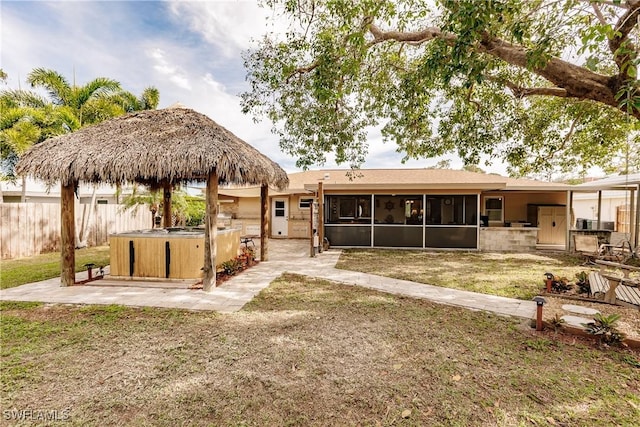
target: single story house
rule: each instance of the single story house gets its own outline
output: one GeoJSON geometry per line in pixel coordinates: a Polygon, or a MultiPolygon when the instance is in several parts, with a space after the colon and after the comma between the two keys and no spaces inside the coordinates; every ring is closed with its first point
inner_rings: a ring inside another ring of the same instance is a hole
{"type": "MultiPolygon", "coordinates": [[[[569,185],[511,178],[496,175],[444,169],[366,169],[356,170],[333,169],[307,171],[289,174],[290,185],[286,191],[270,193],[270,237],[275,238],[309,238],[314,229],[321,238],[326,238],[333,247],[378,247],[515,251],[526,251],[544,248],[567,249],[569,226],[572,222],[569,204],[569,185]],[[318,214],[312,229],[311,214],[315,203],[318,214]]],[[[258,234],[260,205],[259,188],[226,188],[220,187],[220,213],[228,225],[241,228],[244,235],[258,234]]]]}
{"type": "MultiPolygon", "coordinates": [[[[15,182],[5,181],[0,182],[0,203],[60,203],[60,184],[49,186],[41,181],[29,178],[24,181],[18,179],[15,182]],[[23,190],[23,183],[25,187],[23,190]]],[[[118,194],[117,189],[113,186],[102,184],[94,186],[83,182],[79,184],[78,192],[79,204],[90,204],[95,192],[95,199],[97,204],[118,204],[118,194]]],[[[128,187],[123,189],[119,197],[131,191],[128,187]]]]}

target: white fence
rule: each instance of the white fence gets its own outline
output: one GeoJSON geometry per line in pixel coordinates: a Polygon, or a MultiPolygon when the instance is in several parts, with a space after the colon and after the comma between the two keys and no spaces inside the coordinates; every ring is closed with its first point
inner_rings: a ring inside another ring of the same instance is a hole
{"type": "MultiPolygon", "coordinates": [[[[60,205],[56,203],[0,203],[0,251],[2,260],[29,256],[60,250],[60,205]]],[[[89,215],[90,205],[76,205],[75,209],[76,223],[76,232],[80,233],[83,217],[89,221],[87,242],[89,246],[103,245],[107,243],[109,233],[148,228],[151,228],[151,213],[143,208],[122,212],[121,205],[109,204],[104,205],[100,204],[94,206],[95,210],[89,215]]]]}

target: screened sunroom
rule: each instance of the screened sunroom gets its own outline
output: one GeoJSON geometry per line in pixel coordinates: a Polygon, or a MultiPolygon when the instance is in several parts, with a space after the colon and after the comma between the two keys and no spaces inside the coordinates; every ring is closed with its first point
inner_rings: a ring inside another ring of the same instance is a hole
{"type": "Polygon", "coordinates": [[[450,248],[473,249],[478,248],[479,206],[478,194],[352,194],[326,195],[324,201],[325,235],[333,246],[397,247],[408,248],[450,248]]]}

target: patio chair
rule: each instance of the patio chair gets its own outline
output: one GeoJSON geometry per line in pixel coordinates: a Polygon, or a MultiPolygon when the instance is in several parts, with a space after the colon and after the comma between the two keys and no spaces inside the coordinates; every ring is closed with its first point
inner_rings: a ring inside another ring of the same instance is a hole
{"type": "Polygon", "coordinates": [[[592,235],[574,234],[574,250],[585,257],[584,265],[589,264],[594,264],[596,259],[602,259],[604,255],[604,249],[603,245],[599,244],[597,235],[592,235]]]}
{"type": "Polygon", "coordinates": [[[611,232],[610,243],[602,245],[604,257],[610,260],[622,263],[628,259],[634,256],[634,251],[629,239],[629,234],[620,232],[611,232]]]}

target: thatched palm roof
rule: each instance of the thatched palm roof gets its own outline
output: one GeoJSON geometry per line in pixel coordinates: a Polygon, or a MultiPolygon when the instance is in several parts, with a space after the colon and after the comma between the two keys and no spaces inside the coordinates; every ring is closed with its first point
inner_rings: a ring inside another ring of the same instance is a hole
{"type": "Polygon", "coordinates": [[[16,169],[18,173],[31,176],[51,183],[59,181],[66,185],[78,180],[91,182],[124,183],[138,182],[155,187],[168,180],[171,184],[195,180],[205,180],[214,168],[221,183],[267,185],[280,189],[287,188],[288,180],[286,172],[264,155],[206,116],[188,108],[169,108],[133,113],[90,126],[69,134],[55,137],[35,146],[21,157],[16,169]]]}

